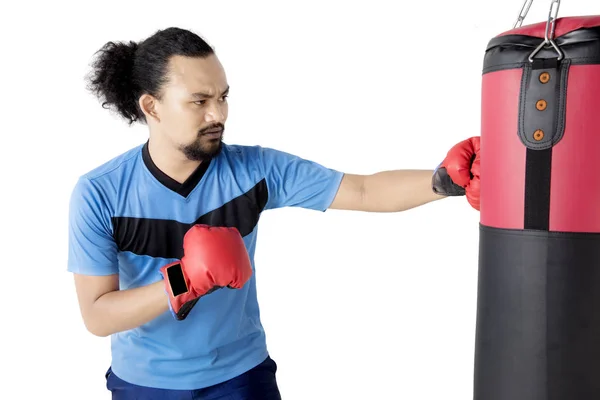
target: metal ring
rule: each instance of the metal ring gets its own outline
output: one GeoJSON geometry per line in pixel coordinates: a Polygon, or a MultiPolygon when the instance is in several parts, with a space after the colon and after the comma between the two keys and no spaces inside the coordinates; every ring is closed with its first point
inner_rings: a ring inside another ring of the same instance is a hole
{"type": "Polygon", "coordinates": [[[558,55],[558,61],[562,60],[564,56],[563,52],[560,49],[553,39],[548,39],[550,40],[545,40],[530,54],[529,59],[530,62],[534,62],[533,61],[534,56],[546,46],[549,44],[550,45],[554,48],[558,55]]]}

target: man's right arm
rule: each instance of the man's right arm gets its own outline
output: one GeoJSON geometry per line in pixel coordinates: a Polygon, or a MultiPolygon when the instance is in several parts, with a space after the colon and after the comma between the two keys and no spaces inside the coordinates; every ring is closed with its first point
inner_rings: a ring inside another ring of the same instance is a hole
{"type": "Polygon", "coordinates": [[[86,178],[80,178],[71,195],[69,210],[69,231],[68,270],[74,274],[76,290],[80,309],[86,328],[92,333],[99,336],[107,336],[114,333],[134,328],[148,322],[168,310],[168,297],[163,279],[143,287],[124,290],[119,290],[118,248],[112,235],[111,222],[111,205],[114,199],[100,186],[86,178]]]}
{"type": "Polygon", "coordinates": [[[98,336],[107,336],[117,332],[133,329],[154,319],[169,310],[177,320],[185,319],[200,297],[209,294],[217,288],[228,287],[234,289],[241,289],[253,274],[252,267],[243,239],[237,229],[204,225],[196,225],[186,232],[183,243],[184,255],[181,260],[165,260],[165,265],[156,272],[157,282],[140,287],[120,290],[119,279],[118,246],[112,234],[111,217],[114,200],[100,185],[82,177],[77,183],[72,193],[69,209],[69,243],[68,270],[74,274],[78,302],[85,326],[90,332],[98,336]]]}
{"type": "Polygon", "coordinates": [[[99,336],[108,336],[114,333],[135,328],[150,321],[169,310],[164,281],[159,281],[155,283],[133,289],[119,290],[119,279],[117,274],[105,276],[94,276],[78,274],[74,274],[77,294],[79,305],[85,326],[93,334],[99,336]]]}

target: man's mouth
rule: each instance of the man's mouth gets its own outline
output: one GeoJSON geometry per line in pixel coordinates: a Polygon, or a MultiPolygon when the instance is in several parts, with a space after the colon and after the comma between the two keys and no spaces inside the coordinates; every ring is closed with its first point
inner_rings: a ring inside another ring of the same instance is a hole
{"type": "Polygon", "coordinates": [[[211,139],[217,139],[221,137],[223,130],[221,129],[211,129],[206,131],[201,135],[204,137],[211,139]]]}
{"type": "Polygon", "coordinates": [[[202,134],[214,135],[215,134],[220,134],[223,132],[224,128],[221,124],[215,124],[215,125],[205,128],[202,132],[202,134]]]}

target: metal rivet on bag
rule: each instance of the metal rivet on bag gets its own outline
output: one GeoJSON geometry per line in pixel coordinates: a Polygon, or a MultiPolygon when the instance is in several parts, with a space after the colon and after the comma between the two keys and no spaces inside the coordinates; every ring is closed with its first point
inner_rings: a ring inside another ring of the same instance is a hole
{"type": "Polygon", "coordinates": [[[548,72],[544,72],[540,74],[539,78],[540,82],[545,84],[546,83],[550,80],[550,74],[548,72]]]}
{"type": "Polygon", "coordinates": [[[547,106],[547,102],[545,100],[541,99],[542,100],[538,100],[536,104],[536,108],[541,111],[545,110],[547,106]]]}
{"type": "Polygon", "coordinates": [[[539,141],[543,139],[544,135],[544,134],[543,130],[539,129],[534,132],[533,137],[536,141],[539,141]]]}

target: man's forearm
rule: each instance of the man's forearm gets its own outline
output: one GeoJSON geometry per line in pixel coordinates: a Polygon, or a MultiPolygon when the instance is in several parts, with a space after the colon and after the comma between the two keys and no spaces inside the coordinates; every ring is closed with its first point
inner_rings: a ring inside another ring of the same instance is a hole
{"type": "Polygon", "coordinates": [[[98,298],[95,302],[91,310],[93,327],[87,327],[95,334],[99,336],[107,336],[114,333],[131,329],[142,325],[154,319],[165,312],[169,310],[168,302],[168,298],[165,292],[165,285],[163,280],[146,286],[125,290],[119,290],[107,293],[98,298]]]}
{"type": "Polygon", "coordinates": [[[433,170],[396,170],[392,171],[382,171],[365,177],[363,192],[364,211],[383,212],[396,212],[408,210],[445,197],[435,194],[432,189],[432,180],[433,170]]]}

